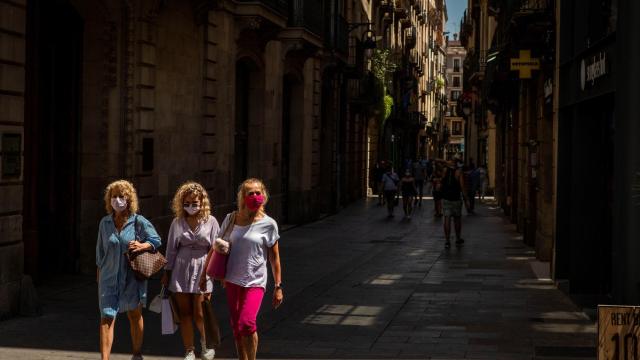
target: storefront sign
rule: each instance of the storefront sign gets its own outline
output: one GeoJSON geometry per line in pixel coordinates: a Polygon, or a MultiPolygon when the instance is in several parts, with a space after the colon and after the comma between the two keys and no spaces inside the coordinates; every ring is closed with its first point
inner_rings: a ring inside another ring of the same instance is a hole
{"type": "Polygon", "coordinates": [[[510,62],[510,71],[519,71],[519,79],[530,79],[531,77],[532,70],[540,70],[540,59],[536,58],[531,58],[531,54],[530,50],[519,50],[519,58],[512,58],[510,62]]]}
{"type": "Polygon", "coordinates": [[[598,360],[631,359],[640,359],[638,355],[640,351],[639,347],[640,331],[640,307],[634,306],[620,306],[598,305],[598,360]]]}
{"type": "Polygon", "coordinates": [[[598,79],[608,74],[607,61],[606,52],[601,52],[593,56],[582,60],[580,66],[580,83],[581,89],[583,92],[588,85],[593,87],[598,79]]]}

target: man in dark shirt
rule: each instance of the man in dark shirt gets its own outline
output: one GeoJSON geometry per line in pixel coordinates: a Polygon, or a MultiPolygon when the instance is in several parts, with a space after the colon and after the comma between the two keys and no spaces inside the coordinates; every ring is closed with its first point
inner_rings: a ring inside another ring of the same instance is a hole
{"type": "Polygon", "coordinates": [[[461,246],[465,241],[461,238],[461,217],[462,201],[465,195],[463,191],[464,187],[464,180],[462,170],[457,167],[455,161],[451,160],[445,162],[441,160],[438,161],[446,164],[441,182],[441,194],[443,205],[444,218],[445,248],[450,248],[451,219],[453,216],[456,239],[456,245],[461,246]]]}

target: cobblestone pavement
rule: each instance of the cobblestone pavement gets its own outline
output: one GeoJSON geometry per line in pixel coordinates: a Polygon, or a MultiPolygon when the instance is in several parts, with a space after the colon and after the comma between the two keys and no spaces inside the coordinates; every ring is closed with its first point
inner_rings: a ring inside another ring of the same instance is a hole
{"type": "MultiPolygon", "coordinates": [[[[463,217],[464,246],[445,251],[440,219],[432,218],[432,202],[428,199],[410,221],[402,219],[398,208],[394,219],[386,219],[386,210],[370,199],[350,206],[335,216],[283,232],[281,242],[285,303],[275,312],[270,305],[270,291],[265,298],[259,322],[260,343],[259,358],[344,359],[595,359],[595,330],[593,322],[547,279],[535,275],[532,265],[536,264],[533,251],[501,216],[499,211],[488,206],[479,206],[478,215],[463,217]]],[[[16,318],[0,322],[0,359],[98,359],[96,286],[90,277],[59,278],[38,289],[44,308],[44,316],[32,318],[16,318]]],[[[183,353],[179,334],[160,336],[159,315],[145,311],[145,359],[179,359],[183,353]]],[[[217,358],[233,358],[234,353],[222,291],[216,288],[215,300],[224,336],[217,358]]],[[[113,359],[129,359],[128,323],[122,317],[117,320],[113,359]]],[[[158,293],[158,282],[156,278],[150,282],[150,295],[158,293]]]]}

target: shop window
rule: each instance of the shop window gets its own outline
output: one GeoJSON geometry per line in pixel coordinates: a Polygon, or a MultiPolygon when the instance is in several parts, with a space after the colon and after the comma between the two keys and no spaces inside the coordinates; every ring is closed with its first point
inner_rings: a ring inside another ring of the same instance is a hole
{"type": "Polygon", "coordinates": [[[452,124],[452,135],[457,136],[461,136],[462,134],[462,122],[460,121],[453,121],[452,124]]]}

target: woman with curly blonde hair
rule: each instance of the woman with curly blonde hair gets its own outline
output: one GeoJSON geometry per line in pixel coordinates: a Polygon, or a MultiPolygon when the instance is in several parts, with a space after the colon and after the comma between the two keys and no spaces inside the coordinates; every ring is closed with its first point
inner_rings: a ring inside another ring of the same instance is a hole
{"type": "Polygon", "coordinates": [[[97,278],[99,286],[99,306],[101,314],[100,331],[100,347],[102,359],[109,359],[114,335],[114,326],[117,313],[127,312],[130,323],[131,334],[133,349],[133,360],[142,359],[141,351],[144,327],[141,309],[146,303],[147,295],[147,281],[137,279],[123,254],[157,249],[161,244],[160,238],[152,224],[144,217],[137,214],[138,208],[138,200],[136,191],[132,184],[125,180],[118,180],[108,185],[105,190],[104,201],[107,215],[100,220],[96,251],[97,278]]]}
{"type": "Polygon", "coordinates": [[[214,358],[215,350],[206,348],[202,304],[204,297],[210,297],[213,287],[213,282],[204,273],[207,254],[217,236],[219,229],[218,221],[211,215],[211,204],[206,190],[198,183],[190,181],[180,186],[173,199],[172,206],[175,217],[169,231],[166,254],[167,262],[161,282],[174,294],[178,308],[180,320],[180,329],[186,354],[184,360],[195,360],[193,321],[200,334],[202,359],[210,360],[214,358]],[[199,286],[202,275],[206,284],[201,291],[199,286]]]}
{"type": "MultiPolygon", "coordinates": [[[[267,262],[270,263],[274,281],[274,286],[272,304],[274,308],[279,307],[283,300],[283,292],[278,241],[279,237],[277,222],[266,214],[265,208],[268,198],[268,192],[263,182],[258,179],[252,178],[244,181],[239,187],[237,195],[238,209],[233,217],[231,212],[226,217],[221,226],[221,233],[225,235],[227,227],[231,227],[229,238],[230,248],[225,277],[225,289],[230,315],[230,321],[234,336],[239,359],[244,360],[255,360],[258,346],[257,317],[267,285],[267,262]]],[[[211,252],[216,250],[212,248],[211,252]]]]}

